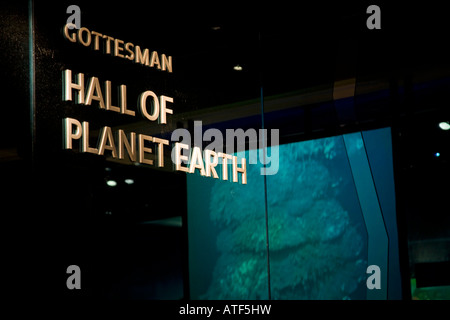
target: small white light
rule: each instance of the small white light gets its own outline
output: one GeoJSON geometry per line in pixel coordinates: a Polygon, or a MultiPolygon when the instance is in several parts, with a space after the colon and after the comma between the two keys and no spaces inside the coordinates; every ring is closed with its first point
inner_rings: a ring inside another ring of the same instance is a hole
{"type": "Polygon", "coordinates": [[[129,178],[124,180],[126,184],[130,185],[134,183],[134,180],[129,178]]]}
{"type": "Polygon", "coordinates": [[[450,130],[450,123],[448,122],[441,122],[440,121],[439,126],[442,130],[450,130]]]}
{"type": "Polygon", "coordinates": [[[434,157],[439,157],[440,155],[439,151],[438,153],[437,151],[434,155],[436,156],[434,157]]]}
{"type": "Polygon", "coordinates": [[[107,180],[106,183],[108,186],[113,187],[117,186],[117,182],[114,180],[107,180]]]}
{"type": "Polygon", "coordinates": [[[239,65],[236,65],[232,68],[237,71],[242,71],[242,67],[238,64],[239,65]]]}

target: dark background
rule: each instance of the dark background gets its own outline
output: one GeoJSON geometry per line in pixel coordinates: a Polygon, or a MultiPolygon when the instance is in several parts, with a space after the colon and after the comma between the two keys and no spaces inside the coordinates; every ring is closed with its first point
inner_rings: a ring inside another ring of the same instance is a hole
{"type": "MultiPolygon", "coordinates": [[[[94,130],[106,125],[129,126],[137,130],[148,130],[146,122],[97,109],[61,101],[61,72],[66,68],[118,84],[127,83],[130,107],[138,93],[150,88],[157,93],[174,97],[174,115],[182,115],[170,128],[189,127],[202,116],[189,116],[189,111],[206,115],[210,108],[256,100],[252,118],[235,108],[238,127],[261,127],[263,118],[265,128],[280,128],[282,143],[387,126],[392,126],[401,260],[406,296],[415,262],[449,261],[450,217],[447,198],[449,194],[449,132],[438,129],[439,121],[450,121],[449,100],[450,74],[448,37],[449,29],[444,8],[435,3],[415,4],[408,2],[356,2],[267,3],[244,7],[238,3],[199,5],[172,3],[129,2],[117,4],[104,1],[79,1],[82,26],[173,57],[173,74],[154,70],[65,41],[61,32],[68,16],[65,11],[70,3],[65,1],[54,4],[34,0],[34,88],[30,81],[29,10],[27,1],[9,2],[0,5],[0,60],[1,68],[0,165],[6,250],[13,281],[18,295],[32,283],[35,291],[45,297],[174,298],[188,297],[186,229],[144,223],[170,217],[186,218],[186,177],[173,171],[113,163],[106,158],[61,150],[62,118],[69,116],[89,122],[94,130]],[[322,103],[293,104],[261,115],[261,93],[265,101],[304,92],[314,92],[323,88],[322,103]],[[332,96],[334,81],[356,78],[355,97],[337,103],[332,96]],[[66,269],[72,263],[81,267],[83,291],[69,291],[65,287],[66,269]],[[381,7],[382,30],[367,30],[365,23],[368,15],[364,12],[371,3],[381,7]],[[435,241],[426,254],[415,247],[426,241],[435,241]],[[107,187],[105,183],[112,175],[120,183],[116,188],[107,187]],[[136,184],[128,185],[122,181],[131,176],[136,184]],[[244,68],[239,72],[232,69],[237,63],[244,68]],[[379,86],[367,94],[369,85],[379,86]]],[[[159,136],[170,134],[169,125],[159,128],[159,136]]]]}

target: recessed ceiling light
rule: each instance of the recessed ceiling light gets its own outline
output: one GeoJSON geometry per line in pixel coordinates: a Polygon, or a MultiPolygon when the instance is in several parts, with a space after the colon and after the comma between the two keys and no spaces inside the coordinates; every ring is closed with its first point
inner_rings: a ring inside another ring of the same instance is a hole
{"type": "Polygon", "coordinates": [[[130,178],[124,180],[126,184],[130,185],[134,183],[134,180],[130,178]]]}
{"type": "Polygon", "coordinates": [[[237,71],[241,71],[242,69],[242,67],[238,64],[239,65],[236,65],[232,68],[237,71]]]}
{"type": "Polygon", "coordinates": [[[439,126],[442,130],[450,130],[450,123],[448,122],[441,122],[440,121],[439,126]]]}
{"type": "Polygon", "coordinates": [[[106,183],[108,186],[113,187],[117,186],[117,182],[114,180],[107,180],[106,183]]]}

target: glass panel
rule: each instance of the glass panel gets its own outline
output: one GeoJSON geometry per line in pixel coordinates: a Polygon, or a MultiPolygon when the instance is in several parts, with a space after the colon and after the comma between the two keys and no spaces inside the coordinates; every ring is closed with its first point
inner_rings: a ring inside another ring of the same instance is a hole
{"type": "MultiPolygon", "coordinates": [[[[268,280],[266,246],[266,231],[263,176],[260,174],[261,164],[250,164],[247,168],[247,185],[214,179],[206,179],[197,174],[188,176],[188,219],[190,290],[192,299],[268,299],[268,280]]],[[[248,150],[245,157],[249,158],[248,150]]],[[[238,158],[244,155],[240,153],[238,158]]]]}
{"type": "MultiPolygon", "coordinates": [[[[269,226],[271,292],[273,299],[365,299],[366,291],[367,243],[367,235],[346,152],[342,137],[332,137],[322,139],[286,144],[279,147],[280,166],[278,174],[267,177],[267,187],[269,226]]],[[[362,145],[353,145],[352,148],[362,148],[362,145]]]]}
{"type": "Polygon", "coordinates": [[[366,154],[369,162],[372,176],[374,182],[379,203],[384,222],[388,236],[388,253],[389,257],[388,268],[388,299],[401,299],[402,293],[400,274],[399,247],[399,239],[397,230],[396,199],[392,150],[391,128],[382,128],[382,129],[366,131],[362,132],[366,154]]]}

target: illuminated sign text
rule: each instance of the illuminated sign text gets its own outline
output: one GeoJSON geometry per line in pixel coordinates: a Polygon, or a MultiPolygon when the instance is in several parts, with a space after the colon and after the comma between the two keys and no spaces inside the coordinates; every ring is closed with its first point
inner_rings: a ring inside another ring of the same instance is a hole
{"type": "Polygon", "coordinates": [[[151,51],[146,48],[142,48],[138,45],[128,42],[106,35],[100,33],[96,31],[90,31],[87,27],[82,27],[78,29],[71,29],[72,24],[67,24],[64,26],[63,33],[64,37],[69,41],[75,43],[79,43],[85,47],[90,47],[96,51],[100,51],[100,50],[106,54],[129,60],[141,65],[172,73],[172,56],[168,56],[164,54],[160,54],[156,51],[151,51]]]}

